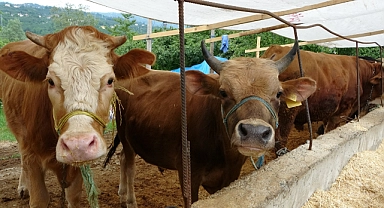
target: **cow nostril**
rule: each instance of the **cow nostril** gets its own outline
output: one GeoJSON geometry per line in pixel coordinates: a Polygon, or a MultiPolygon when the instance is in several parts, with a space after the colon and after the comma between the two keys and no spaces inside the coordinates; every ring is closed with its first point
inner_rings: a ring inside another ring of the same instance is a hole
{"type": "Polygon", "coordinates": [[[242,140],[246,140],[250,138],[254,138],[264,140],[262,141],[267,141],[271,139],[272,131],[272,130],[270,127],[262,125],[256,125],[246,124],[239,124],[238,129],[240,135],[242,140]]]}
{"type": "Polygon", "coordinates": [[[95,145],[96,145],[96,139],[92,139],[92,140],[89,144],[88,146],[91,147],[95,145]]]}
{"type": "Polygon", "coordinates": [[[243,137],[248,135],[248,130],[247,132],[246,124],[239,124],[238,129],[241,136],[243,137]]]}
{"type": "Polygon", "coordinates": [[[267,127],[266,126],[266,130],[265,128],[264,130],[261,135],[262,135],[262,139],[266,141],[268,141],[271,137],[272,132],[271,128],[267,127]]]}
{"type": "Polygon", "coordinates": [[[70,149],[66,143],[64,143],[66,142],[62,140],[61,142],[63,150],[69,151],[70,149]]]}

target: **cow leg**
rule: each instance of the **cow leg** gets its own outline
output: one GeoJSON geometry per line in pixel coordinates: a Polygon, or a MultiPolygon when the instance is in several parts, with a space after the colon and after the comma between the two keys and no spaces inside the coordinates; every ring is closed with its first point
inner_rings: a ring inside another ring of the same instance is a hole
{"type": "Polygon", "coordinates": [[[45,179],[45,172],[42,167],[40,161],[38,161],[37,157],[33,155],[29,155],[27,160],[24,156],[23,163],[23,169],[25,169],[25,173],[29,176],[27,176],[28,180],[28,187],[30,191],[31,189],[30,195],[30,199],[29,204],[31,208],[37,207],[41,208],[48,207],[49,201],[50,201],[50,197],[44,181],[45,179]]]}
{"type": "Polygon", "coordinates": [[[288,139],[290,132],[294,125],[295,118],[299,111],[299,107],[288,109],[288,108],[284,106],[280,108],[279,113],[279,126],[276,131],[276,139],[275,150],[277,151],[281,149],[282,148],[286,147],[288,140],[288,139]]]}
{"type": "Polygon", "coordinates": [[[21,171],[19,179],[18,189],[17,189],[19,197],[23,199],[28,198],[29,194],[28,185],[27,187],[28,181],[28,176],[25,170],[23,163],[23,155],[21,155],[21,171]]]}
{"type": "MultiPolygon", "coordinates": [[[[200,184],[202,183],[202,177],[203,176],[195,174],[194,176],[191,172],[191,203],[198,201],[198,196],[200,184]]],[[[183,169],[184,168],[180,167],[178,169],[178,174],[180,186],[181,186],[184,203],[184,207],[190,207],[186,205],[188,202],[186,197],[186,193],[184,193],[184,190],[183,169]]]]}
{"type": "Polygon", "coordinates": [[[326,121],[326,124],[324,128],[324,133],[326,133],[336,128],[342,124],[342,123],[346,121],[343,119],[341,119],[341,116],[336,116],[329,118],[327,123],[326,121]]]}
{"type": "Polygon", "coordinates": [[[120,158],[120,164],[121,168],[120,173],[120,181],[118,195],[119,193],[120,199],[121,207],[136,208],[137,208],[136,197],[135,198],[134,188],[135,166],[135,155],[136,155],[131,146],[128,142],[124,141],[120,141],[123,143],[123,150],[121,151],[120,158]]]}
{"type": "Polygon", "coordinates": [[[79,168],[70,167],[67,181],[70,183],[68,188],[65,189],[66,197],[67,202],[68,200],[68,206],[69,208],[82,207],[80,203],[82,194],[82,186],[83,180],[79,168]]]}
{"type": "MultiPolygon", "coordinates": [[[[56,165],[52,168],[54,171],[60,184],[65,187],[65,193],[66,199],[68,203],[68,207],[71,208],[82,207],[80,203],[82,194],[82,184],[83,180],[81,176],[80,169],[75,167],[69,166],[64,166],[63,164],[60,164],[56,165]],[[65,181],[63,185],[63,182],[63,181],[65,177],[65,181]]],[[[54,164],[57,164],[56,160],[54,164]]]]}

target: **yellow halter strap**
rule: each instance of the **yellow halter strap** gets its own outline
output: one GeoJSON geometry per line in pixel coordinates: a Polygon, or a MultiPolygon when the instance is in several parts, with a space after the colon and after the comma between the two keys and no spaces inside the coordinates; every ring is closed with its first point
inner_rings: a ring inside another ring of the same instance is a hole
{"type": "Polygon", "coordinates": [[[85,115],[90,117],[101,125],[103,128],[104,130],[106,127],[106,125],[104,121],[99,117],[93,113],[85,111],[80,110],[76,110],[71,112],[70,112],[63,116],[58,123],[58,124],[55,129],[60,135],[60,130],[62,129],[65,124],[69,119],[70,118],[77,115],[85,115]]]}

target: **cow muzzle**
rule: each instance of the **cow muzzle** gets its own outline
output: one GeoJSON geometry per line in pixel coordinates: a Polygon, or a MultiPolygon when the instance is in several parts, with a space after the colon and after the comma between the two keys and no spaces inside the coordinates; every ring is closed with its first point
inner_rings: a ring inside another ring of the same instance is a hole
{"type": "Polygon", "coordinates": [[[58,161],[68,164],[75,165],[80,165],[96,159],[100,157],[106,153],[106,145],[104,140],[101,135],[97,132],[92,127],[85,131],[71,131],[61,132],[62,129],[67,122],[71,117],[80,115],[87,116],[91,118],[99,124],[105,129],[106,125],[104,121],[96,115],[92,113],[80,110],[76,110],[69,113],[62,117],[56,126],[56,130],[59,135],[59,140],[56,147],[56,157],[58,161]]]}
{"type": "Polygon", "coordinates": [[[271,125],[260,119],[247,119],[239,122],[236,126],[234,134],[232,136],[232,143],[238,150],[242,154],[246,156],[251,156],[258,157],[262,155],[267,151],[274,147],[275,139],[275,131],[271,125]]]}
{"type": "Polygon", "coordinates": [[[222,112],[223,122],[225,126],[228,137],[232,139],[232,143],[237,147],[240,153],[247,156],[255,156],[262,155],[266,151],[274,147],[275,130],[270,124],[260,119],[252,118],[240,121],[236,126],[232,138],[229,134],[227,121],[230,115],[231,115],[240,107],[247,102],[251,100],[256,100],[261,102],[268,110],[271,114],[275,122],[275,128],[279,127],[278,126],[278,119],[277,115],[270,104],[263,99],[257,96],[251,96],[241,100],[241,101],[231,108],[231,110],[224,116],[223,107],[221,110],[222,112]]]}

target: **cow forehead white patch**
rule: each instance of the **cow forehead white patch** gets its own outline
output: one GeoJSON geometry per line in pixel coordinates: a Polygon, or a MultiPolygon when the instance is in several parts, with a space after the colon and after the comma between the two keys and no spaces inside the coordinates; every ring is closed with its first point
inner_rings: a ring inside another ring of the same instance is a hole
{"type": "Polygon", "coordinates": [[[78,110],[76,109],[86,110],[91,112],[95,112],[97,108],[99,91],[101,84],[101,78],[108,74],[113,74],[113,70],[112,65],[107,62],[110,51],[108,48],[108,43],[94,37],[87,33],[77,30],[73,35],[74,41],[65,37],[64,41],[59,43],[53,52],[52,62],[48,69],[53,72],[61,82],[61,87],[64,92],[64,107],[69,111],[78,110]]]}

